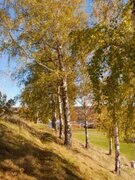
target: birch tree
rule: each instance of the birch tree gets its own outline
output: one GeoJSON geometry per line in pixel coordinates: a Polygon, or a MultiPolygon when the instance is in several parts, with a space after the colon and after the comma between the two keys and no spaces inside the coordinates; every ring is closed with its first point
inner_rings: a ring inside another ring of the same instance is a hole
{"type": "Polygon", "coordinates": [[[89,78],[88,73],[85,67],[85,66],[81,66],[80,71],[81,69],[80,74],[79,80],[80,78],[80,80],[78,84],[78,91],[77,102],[79,105],[80,106],[79,115],[83,120],[84,121],[85,135],[85,148],[89,148],[90,147],[89,140],[88,124],[92,118],[92,114],[93,112],[92,107],[93,109],[92,104],[91,91],[89,78]],[[81,68],[83,67],[83,69],[81,68]]]}
{"type": "MultiPolygon", "coordinates": [[[[90,65],[90,76],[92,80],[95,93],[98,103],[99,111],[101,106],[106,106],[110,119],[112,123],[112,127],[114,128],[114,136],[115,158],[115,173],[120,174],[121,165],[120,154],[120,146],[119,141],[120,135],[120,131],[123,131],[123,125],[124,119],[123,112],[125,111],[126,115],[129,112],[127,107],[130,106],[130,100],[133,102],[134,97],[133,88],[132,83],[134,80],[134,72],[132,68],[133,64],[132,63],[132,54],[130,57],[130,52],[125,44],[130,46],[128,47],[133,49],[132,42],[133,44],[135,39],[130,39],[132,43],[129,45],[128,42],[129,42],[125,34],[128,33],[128,38],[133,36],[133,32],[131,24],[131,20],[127,10],[125,9],[122,13],[118,13],[118,18],[114,17],[115,23],[113,20],[106,24],[107,29],[103,27],[101,31],[106,36],[102,40],[103,43],[101,47],[99,47],[95,53],[95,57],[91,60],[90,65]],[[97,87],[99,92],[95,92],[97,87]],[[129,95],[128,93],[132,93],[129,95]],[[127,68],[128,65],[128,70],[127,68]]],[[[124,123],[126,127],[129,121],[135,121],[128,118],[127,122],[124,123]]],[[[132,105],[132,109],[133,109],[133,103],[132,105]]],[[[134,112],[132,111],[131,115],[134,112]]]]}
{"type": "Polygon", "coordinates": [[[3,40],[1,41],[2,45],[2,50],[6,50],[10,55],[15,57],[27,61],[27,63],[35,63],[51,73],[54,73],[57,78],[61,81],[62,94],[63,110],[65,125],[65,145],[69,147],[71,146],[71,134],[70,111],[69,103],[68,86],[68,78],[72,79],[71,78],[75,62],[71,55],[69,39],[69,35],[73,30],[78,29],[82,29],[86,24],[86,18],[83,6],[84,0],[57,1],[53,0],[48,1],[44,0],[39,1],[37,0],[31,2],[28,0],[12,1],[8,0],[6,5],[1,6],[1,11],[3,15],[3,18],[1,22],[1,27],[3,40]]]}
{"type": "Polygon", "coordinates": [[[126,128],[129,133],[132,136],[133,131],[135,131],[134,126],[134,99],[135,95],[134,84],[135,76],[134,65],[135,45],[134,47],[135,40],[133,22],[134,7],[134,3],[123,4],[122,1],[102,1],[95,1],[93,17],[93,25],[89,28],[82,31],[78,31],[75,35],[74,39],[75,43],[74,49],[78,56],[83,56],[83,60],[86,62],[87,61],[89,72],[92,90],[94,98],[93,99],[98,108],[96,108],[98,113],[101,114],[106,107],[108,117],[104,123],[112,125],[113,134],[114,138],[115,156],[115,173],[120,174],[121,165],[120,154],[120,148],[119,139],[121,136],[121,134],[126,135],[126,128]],[[115,6],[108,6],[111,2],[115,6]],[[106,15],[109,13],[109,16],[106,15]],[[100,5],[100,9],[98,8],[100,5]]]}

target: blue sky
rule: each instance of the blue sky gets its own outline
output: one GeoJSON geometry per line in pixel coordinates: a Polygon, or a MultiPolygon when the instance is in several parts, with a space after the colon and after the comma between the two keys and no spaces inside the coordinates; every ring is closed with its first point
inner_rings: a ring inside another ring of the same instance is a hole
{"type": "MultiPolygon", "coordinates": [[[[13,71],[14,73],[14,71],[17,66],[17,64],[14,59],[13,61],[12,58],[10,63],[8,63],[8,55],[4,54],[6,55],[1,56],[3,55],[0,56],[0,90],[2,93],[6,93],[8,98],[8,99],[20,94],[21,93],[21,89],[20,88],[17,84],[17,81],[15,81],[10,77],[12,76],[10,76],[13,71]]],[[[90,6],[91,0],[86,0],[87,4],[87,8],[86,10],[89,14],[90,10],[90,6]]]]}
{"type": "Polygon", "coordinates": [[[2,93],[6,93],[9,100],[9,98],[12,98],[17,95],[20,94],[20,88],[17,86],[17,82],[11,78],[11,73],[13,73],[17,65],[15,61],[11,60],[11,61],[12,62],[8,63],[8,56],[6,55],[2,55],[4,56],[0,56],[0,90],[2,93]]]}

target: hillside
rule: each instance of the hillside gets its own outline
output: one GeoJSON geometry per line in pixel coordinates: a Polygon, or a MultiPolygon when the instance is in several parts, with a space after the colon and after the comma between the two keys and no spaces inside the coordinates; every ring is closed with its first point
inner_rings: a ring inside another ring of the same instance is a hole
{"type": "Polygon", "coordinates": [[[52,130],[48,129],[43,125],[38,126],[31,123],[26,123],[25,121],[21,121],[17,119],[10,119],[8,120],[0,120],[0,180],[64,180],[115,180],[119,179],[124,180],[133,180],[135,176],[135,170],[131,169],[128,161],[124,157],[122,160],[123,163],[121,177],[117,177],[113,172],[114,166],[114,158],[109,156],[103,151],[97,149],[93,147],[89,150],[84,149],[82,144],[73,139],[73,148],[70,150],[66,149],[62,144],[64,143],[57,138],[55,133],[52,130]]]}

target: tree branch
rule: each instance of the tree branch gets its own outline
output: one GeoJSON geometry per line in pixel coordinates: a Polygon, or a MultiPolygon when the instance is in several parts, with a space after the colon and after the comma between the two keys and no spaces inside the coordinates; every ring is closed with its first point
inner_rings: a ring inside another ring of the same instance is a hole
{"type": "Polygon", "coordinates": [[[23,52],[27,58],[32,59],[33,59],[35,63],[48,70],[52,72],[56,72],[54,70],[43,64],[36,60],[30,55],[28,54],[24,48],[17,43],[13,36],[11,32],[9,30],[9,35],[11,39],[23,52]]]}

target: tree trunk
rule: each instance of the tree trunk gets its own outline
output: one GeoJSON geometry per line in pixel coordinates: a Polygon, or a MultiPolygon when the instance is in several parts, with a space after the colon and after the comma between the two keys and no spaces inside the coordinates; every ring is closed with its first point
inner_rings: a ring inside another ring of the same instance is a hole
{"type": "Polygon", "coordinates": [[[61,79],[62,84],[61,89],[62,87],[62,98],[63,108],[63,112],[65,127],[65,139],[64,144],[68,147],[70,148],[72,143],[71,140],[71,122],[70,113],[69,102],[67,90],[68,88],[67,80],[67,76],[64,74],[66,71],[64,65],[63,55],[61,46],[58,43],[57,45],[57,49],[59,64],[59,69],[61,73],[62,71],[62,75],[63,77],[61,79]]]}
{"type": "Polygon", "coordinates": [[[36,120],[37,122],[35,123],[40,124],[40,121],[38,117],[36,120]]]}
{"type": "Polygon", "coordinates": [[[60,127],[59,132],[59,138],[61,138],[62,139],[64,135],[64,131],[63,133],[64,127],[63,117],[62,104],[61,91],[61,86],[58,86],[58,101],[59,115],[60,126],[59,129],[60,127]]]}
{"type": "Polygon", "coordinates": [[[52,94],[51,99],[52,103],[51,101],[52,105],[52,128],[56,131],[57,131],[56,122],[56,110],[55,105],[54,96],[52,94]]]}
{"type": "Polygon", "coordinates": [[[69,147],[71,147],[72,142],[71,141],[71,121],[70,116],[69,101],[67,91],[67,78],[63,78],[62,89],[62,94],[63,108],[63,112],[65,124],[65,139],[64,144],[69,147]]]}
{"type": "Polygon", "coordinates": [[[109,153],[107,154],[112,155],[112,137],[109,137],[109,153]]]}
{"type": "Polygon", "coordinates": [[[52,128],[56,131],[57,131],[56,122],[56,114],[57,113],[53,112],[52,117],[52,128]]]}
{"type": "Polygon", "coordinates": [[[115,150],[115,171],[119,176],[120,174],[120,152],[119,137],[118,126],[116,122],[114,132],[114,136],[115,150]]]}
{"type": "Polygon", "coordinates": [[[37,112],[36,115],[36,123],[39,124],[39,112],[37,112]]]}
{"type": "Polygon", "coordinates": [[[89,144],[88,133],[88,128],[87,121],[85,121],[85,148],[89,148],[89,144]]]}

